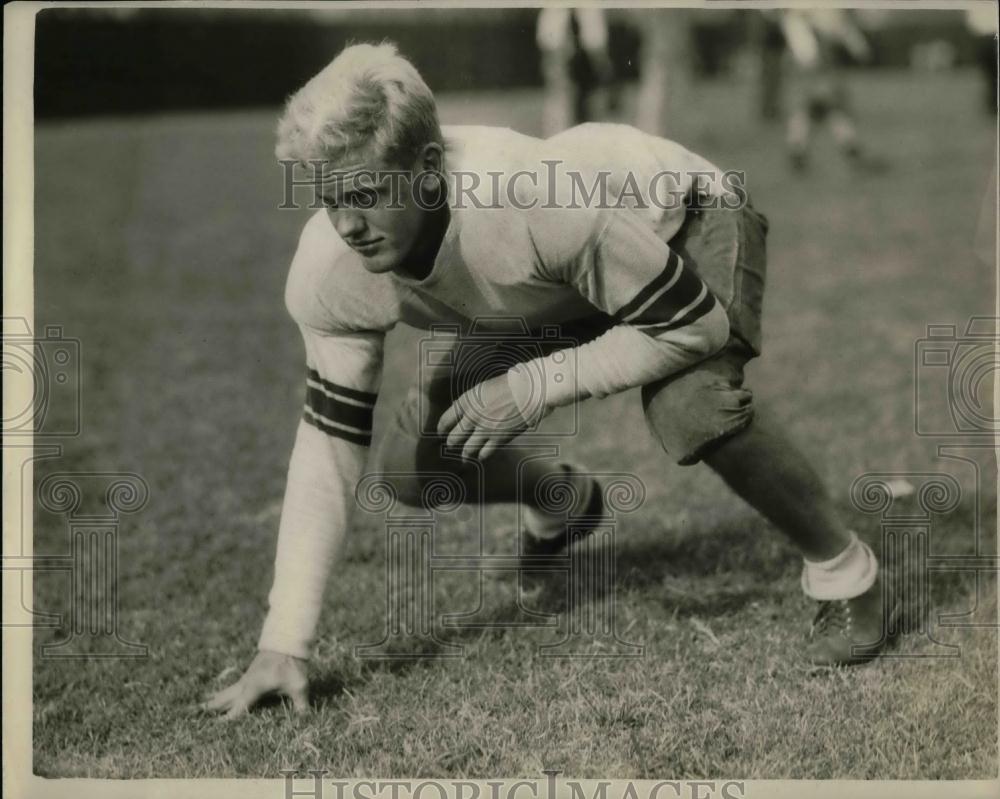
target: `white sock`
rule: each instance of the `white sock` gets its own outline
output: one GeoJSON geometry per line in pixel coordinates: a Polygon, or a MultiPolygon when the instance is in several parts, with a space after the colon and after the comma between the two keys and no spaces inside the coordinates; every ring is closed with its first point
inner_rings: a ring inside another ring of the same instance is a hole
{"type": "Polygon", "coordinates": [[[585,510],[590,502],[595,485],[593,478],[588,475],[581,474],[579,469],[570,464],[562,463],[561,468],[565,471],[564,479],[574,487],[576,498],[570,508],[557,512],[545,511],[527,504],[523,505],[524,522],[527,533],[533,537],[541,539],[554,538],[564,533],[567,517],[579,514],[585,510]]]}
{"type": "Polygon", "coordinates": [[[859,539],[852,530],[850,544],[839,554],[828,561],[816,562],[805,559],[801,580],[802,587],[807,596],[817,600],[834,600],[854,598],[868,591],[875,582],[878,572],[878,562],[871,548],[859,539]]]}

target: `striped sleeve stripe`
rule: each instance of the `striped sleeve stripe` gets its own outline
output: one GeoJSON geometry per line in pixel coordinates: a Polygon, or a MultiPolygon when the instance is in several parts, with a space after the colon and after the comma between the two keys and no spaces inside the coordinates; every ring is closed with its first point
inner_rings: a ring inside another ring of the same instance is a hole
{"type": "Polygon", "coordinates": [[[307,374],[307,383],[314,383],[329,395],[334,396],[340,401],[364,407],[374,407],[377,398],[376,394],[338,385],[330,381],[323,379],[315,369],[309,368],[307,374]]]}
{"type": "Polygon", "coordinates": [[[648,307],[650,303],[654,302],[678,280],[683,270],[681,260],[676,252],[671,251],[664,270],[648,284],[630,301],[623,306],[615,313],[614,318],[619,322],[627,322],[638,313],[648,307]]]}
{"type": "Polygon", "coordinates": [[[306,400],[303,417],[305,421],[325,433],[364,446],[371,445],[374,409],[377,394],[341,386],[322,378],[316,370],[309,368],[307,374],[306,400]]]}
{"type": "Polygon", "coordinates": [[[364,432],[371,430],[374,411],[372,407],[355,405],[325,392],[310,381],[307,385],[306,398],[306,407],[320,416],[342,425],[346,425],[364,432]]]}
{"type": "Polygon", "coordinates": [[[316,413],[311,408],[305,407],[303,417],[304,421],[328,435],[340,438],[362,446],[370,446],[372,439],[371,431],[365,431],[335,422],[316,413]]]}
{"type": "Polygon", "coordinates": [[[666,291],[662,292],[654,299],[627,320],[632,325],[663,324],[674,319],[681,311],[686,309],[699,299],[705,290],[705,285],[693,270],[682,268],[677,278],[666,291]]]}
{"type": "Polygon", "coordinates": [[[692,303],[678,311],[676,315],[667,322],[642,325],[636,325],[644,332],[655,337],[660,333],[681,328],[694,322],[712,310],[717,300],[703,284],[701,291],[692,303]]]}

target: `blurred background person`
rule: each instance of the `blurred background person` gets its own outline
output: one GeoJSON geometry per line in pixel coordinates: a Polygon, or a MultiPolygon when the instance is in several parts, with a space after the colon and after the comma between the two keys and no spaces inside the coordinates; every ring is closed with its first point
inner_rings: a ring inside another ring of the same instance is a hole
{"type": "Polygon", "coordinates": [[[608,27],[604,12],[599,8],[581,8],[550,7],[542,9],[537,19],[536,40],[541,53],[545,93],[543,108],[543,135],[547,137],[576,124],[605,118],[608,112],[609,94],[614,75],[608,47],[608,27]]]}
{"type": "Polygon", "coordinates": [[[966,10],[966,24],[975,38],[975,59],[984,79],[984,110],[991,115],[997,113],[998,83],[998,61],[997,38],[998,32],[997,7],[994,3],[976,5],[966,10]]]}
{"type": "Polygon", "coordinates": [[[645,132],[661,136],[671,135],[673,123],[672,114],[685,105],[685,99],[690,87],[694,54],[691,25],[692,11],[685,9],[672,8],[668,9],[645,9],[638,13],[635,22],[641,37],[639,64],[640,73],[636,104],[636,126],[645,132]]]}
{"type": "Polygon", "coordinates": [[[759,81],[758,109],[761,120],[773,121],[781,118],[783,107],[783,98],[785,42],[780,11],[775,9],[762,9],[753,13],[749,20],[750,34],[755,45],[758,57],[759,81]]]}
{"type": "Polygon", "coordinates": [[[871,57],[871,50],[864,35],[845,9],[792,9],[784,12],[781,19],[781,29],[794,66],[794,76],[786,136],[790,162],[797,171],[806,168],[811,135],[815,125],[827,123],[838,146],[852,164],[871,168],[877,165],[873,159],[863,156],[847,87],[840,62],[846,56],[857,62],[868,62],[871,57]]]}

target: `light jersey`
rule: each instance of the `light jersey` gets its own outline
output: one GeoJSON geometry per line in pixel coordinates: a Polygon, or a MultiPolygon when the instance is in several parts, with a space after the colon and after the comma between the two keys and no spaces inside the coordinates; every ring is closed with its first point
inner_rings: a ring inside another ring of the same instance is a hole
{"type": "MultiPolygon", "coordinates": [[[[601,397],[667,376],[713,354],[725,344],[730,330],[724,309],[698,276],[668,244],[682,226],[690,194],[733,202],[715,165],[675,143],[620,125],[585,124],[543,141],[507,129],[480,127],[445,127],[445,169],[450,179],[451,219],[430,273],[424,280],[367,272],[360,256],[340,239],[324,209],[306,223],[289,275],[285,303],[304,335],[307,365],[306,404],[293,451],[280,526],[274,584],[259,647],[307,658],[314,637],[326,578],[349,523],[354,488],[363,471],[379,384],[384,334],[400,321],[422,329],[448,322],[466,331],[475,319],[479,330],[510,329],[511,319],[530,328],[600,317],[611,329],[581,347],[557,369],[542,357],[508,373],[509,387],[523,409],[539,378],[546,386],[546,410],[590,396],[601,397]],[[566,361],[576,372],[564,375],[566,361]]],[[[724,257],[735,262],[735,241],[724,257]]]]}
{"type": "Polygon", "coordinates": [[[517,316],[531,327],[583,318],[602,311],[613,314],[664,269],[670,252],[666,244],[682,225],[693,180],[697,180],[707,196],[733,199],[723,188],[718,167],[677,144],[622,125],[585,124],[543,141],[506,129],[482,127],[446,127],[446,171],[450,174],[451,220],[431,272],[424,280],[366,272],[360,255],[341,241],[324,211],[318,211],[306,226],[288,281],[286,303],[296,321],[324,331],[388,331],[399,321],[423,329],[441,322],[465,323],[480,317],[517,316]],[[608,186],[603,205],[593,187],[608,186]],[[486,175],[500,172],[498,193],[493,190],[497,180],[486,175]],[[473,175],[481,178],[479,187],[471,190],[473,175]]]}

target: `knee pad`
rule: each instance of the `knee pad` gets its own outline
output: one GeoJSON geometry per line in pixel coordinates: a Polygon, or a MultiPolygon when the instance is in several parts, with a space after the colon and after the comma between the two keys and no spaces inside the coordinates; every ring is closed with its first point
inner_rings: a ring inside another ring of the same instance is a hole
{"type": "Polygon", "coordinates": [[[679,465],[689,465],[697,462],[708,452],[723,441],[749,426],[753,418],[753,393],[743,385],[743,366],[749,353],[741,348],[730,348],[677,376],[643,387],[642,398],[646,420],[652,434],[679,465]]]}

